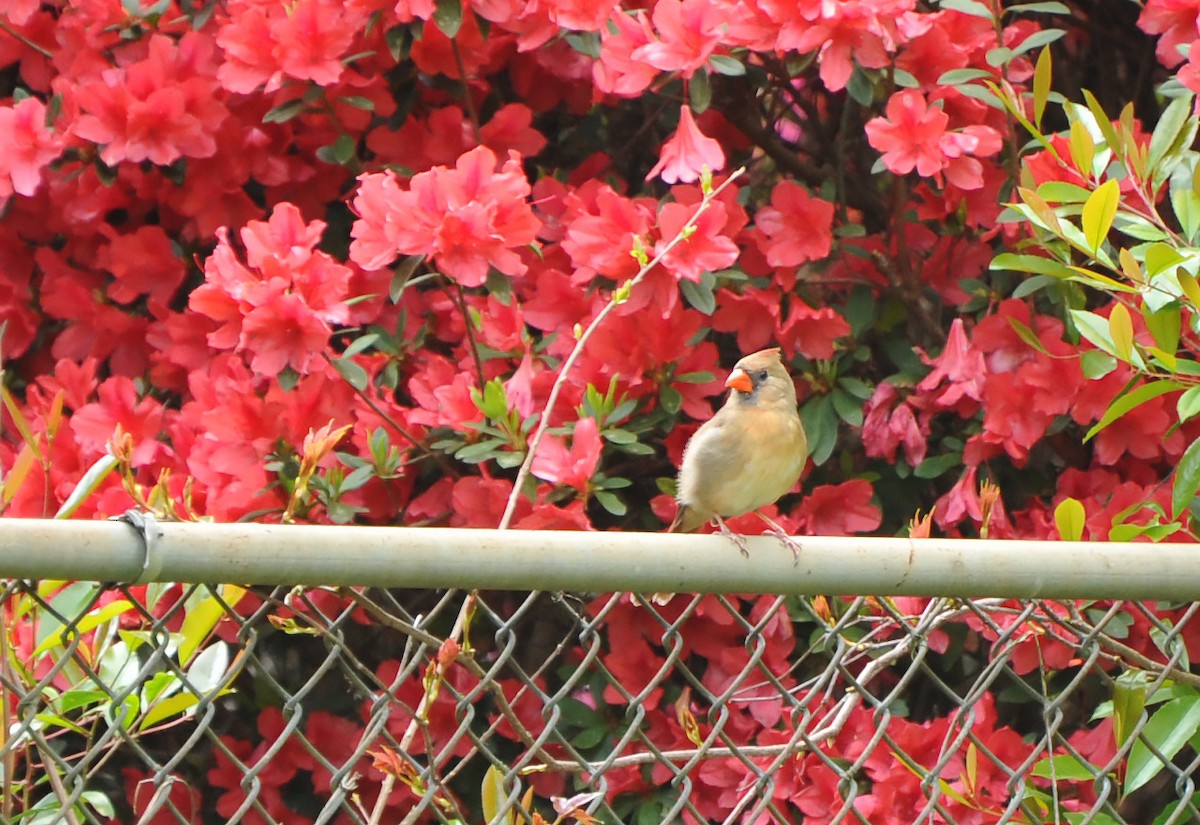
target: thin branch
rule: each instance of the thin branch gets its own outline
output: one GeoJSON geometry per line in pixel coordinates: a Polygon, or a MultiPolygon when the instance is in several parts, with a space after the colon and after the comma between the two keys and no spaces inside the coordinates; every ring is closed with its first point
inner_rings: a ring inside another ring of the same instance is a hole
{"type": "Polygon", "coordinates": [[[0,29],[7,33],[27,47],[48,59],[53,59],[54,53],[49,50],[32,41],[16,30],[4,20],[0,18],[0,29]]]}

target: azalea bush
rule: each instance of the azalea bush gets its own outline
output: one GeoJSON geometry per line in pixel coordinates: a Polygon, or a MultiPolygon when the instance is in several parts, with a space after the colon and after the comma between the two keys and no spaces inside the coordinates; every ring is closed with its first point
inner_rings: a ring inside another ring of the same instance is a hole
{"type": "MultiPolygon", "coordinates": [[[[497,528],[557,529],[658,530],[671,520],[674,471],[688,437],[719,403],[724,373],[742,352],[778,345],[796,379],[813,457],[800,488],[764,512],[795,534],[902,534],[916,514],[918,532],[996,538],[1189,539],[1200,476],[1197,332],[1200,214],[1194,141],[1200,2],[1095,3],[879,0],[665,0],[643,3],[475,0],[230,0],[15,0],[0,10],[0,515],[102,518],[139,506],[164,518],[497,528]]],[[[860,805],[898,811],[887,794],[920,792],[912,773],[880,764],[860,805]]],[[[777,786],[811,820],[845,789],[811,778],[777,786]]],[[[1069,647],[1030,639],[1029,672],[1070,668],[1069,647]]],[[[631,682],[656,670],[657,649],[636,660],[613,644],[609,668],[631,682]]],[[[218,767],[207,781],[227,791],[198,803],[225,816],[240,803],[236,783],[218,767]]],[[[1164,658],[1144,620],[1131,617],[1127,643],[1156,662],[1164,658]]],[[[977,723],[1019,751],[1011,723],[991,704],[977,723]]],[[[781,665],[817,611],[777,630],[781,665]]],[[[8,649],[28,668],[47,652],[12,629],[8,649]]],[[[940,707],[893,735],[918,740],[947,719],[940,707]]],[[[1098,763],[1124,739],[1079,727],[1098,763]]],[[[246,703],[247,729],[277,730],[279,718],[246,703]]],[[[779,719],[747,717],[749,739],[777,737],[779,719]]],[[[650,704],[666,728],[679,725],[664,694],[650,704]]],[[[637,810],[644,777],[614,791],[637,810]]],[[[310,721],[339,729],[359,722],[333,714],[310,721]]],[[[962,626],[985,646],[998,629],[962,626]]],[[[715,649],[690,652],[705,663],[725,654],[715,649]]],[[[751,515],[731,527],[759,530],[751,515]]]]}

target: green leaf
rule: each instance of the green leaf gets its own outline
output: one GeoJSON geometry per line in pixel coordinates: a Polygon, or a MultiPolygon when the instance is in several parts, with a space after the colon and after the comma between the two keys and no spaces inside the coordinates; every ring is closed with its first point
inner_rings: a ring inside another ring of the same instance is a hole
{"type": "Polygon", "coordinates": [[[593,494],[595,498],[601,505],[604,509],[615,516],[624,516],[627,512],[627,507],[619,497],[612,493],[605,490],[596,490],[593,494]]]}
{"type": "Polygon", "coordinates": [[[1041,256],[1009,253],[1001,253],[993,258],[989,266],[990,270],[1004,270],[1051,275],[1061,278],[1071,277],[1071,272],[1068,267],[1058,260],[1041,256]]]}
{"type": "Polygon", "coordinates": [[[1142,313],[1146,325],[1159,349],[1173,357],[1178,349],[1181,330],[1181,316],[1180,307],[1176,302],[1155,311],[1151,310],[1148,305],[1144,305],[1142,313]]]}
{"type": "Polygon", "coordinates": [[[437,0],[436,8],[432,19],[446,37],[453,40],[456,36],[463,22],[463,11],[459,0],[437,0]]]}
{"type": "Polygon", "coordinates": [[[1121,144],[1113,127],[1111,120],[1094,96],[1088,89],[1081,90],[1088,109],[1094,119],[1096,126],[1103,136],[1108,148],[1115,151],[1120,148],[1121,144]]]}
{"type": "Polygon", "coordinates": [[[953,452],[938,456],[925,458],[914,470],[913,475],[918,478],[925,479],[933,479],[939,477],[949,470],[963,466],[963,458],[961,452],[953,452]]]}
{"type": "Polygon", "coordinates": [[[271,109],[263,115],[262,119],[264,123],[284,123],[299,115],[307,105],[305,101],[301,99],[293,99],[271,109]]]}
{"type": "Polygon", "coordinates": [[[826,394],[811,399],[803,405],[800,411],[802,419],[808,438],[810,454],[814,463],[820,465],[827,461],[836,446],[838,419],[830,397],[826,394]]]}
{"type": "Polygon", "coordinates": [[[946,71],[936,80],[936,85],[943,86],[954,86],[980,79],[993,77],[993,73],[981,69],[963,68],[946,71]]]}
{"type": "Polygon", "coordinates": [[[1080,361],[1081,369],[1084,376],[1090,380],[1096,380],[1109,374],[1117,367],[1118,361],[1110,355],[1100,350],[1089,350],[1081,354],[1080,361]]]}
{"type": "Polygon", "coordinates": [[[1064,3],[1051,0],[1045,2],[1036,2],[1020,3],[1005,7],[1003,14],[1032,13],[1038,13],[1068,15],[1072,12],[1064,3]]]}
{"type": "Polygon", "coordinates": [[[1039,55],[1036,64],[1033,86],[1034,116],[1034,124],[1040,127],[1051,85],[1052,70],[1050,49],[1044,48],[1039,55]]]}
{"type": "Polygon", "coordinates": [[[501,816],[501,807],[506,801],[509,794],[505,791],[504,782],[505,770],[497,765],[491,765],[485,773],[481,790],[481,810],[483,821],[500,825],[514,825],[515,819],[515,810],[510,804],[501,816]]]}
{"type": "Polygon", "coordinates": [[[1081,219],[1082,228],[1090,251],[1099,251],[1112,226],[1120,199],[1119,183],[1111,178],[1096,189],[1084,204],[1081,219]]]}
{"type": "Polygon", "coordinates": [[[1200,386],[1193,386],[1185,391],[1180,397],[1177,402],[1177,415],[1180,423],[1186,422],[1200,413],[1200,386]]]}
{"type": "Polygon", "coordinates": [[[954,10],[968,15],[982,18],[990,21],[995,22],[996,18],[991,9],[986,5],[976,0],[941,0],[940,4],[940,8],[954,10]]]}
{"type": "Polygon", "coordinates": [[[712,92],[708,72],[698,71],[693,74],[687,86],[690,108],[693,113],[702,114],[709,108],[712,98],[712,92]]]}
{"type": "Polygon", "coordinates": [[[343,353],[343,357],[351,357],[360,353],[367,349],[376,343],[380,337],[378,333],[366,333],[353,340],[343,353]]]}
{"type": "Polygon", "coordinates": [[[1060,781],[1093,781],[1096,777],[1099,770],[1068,754],[1064,754],[1037,761],[1031,770],[1032,776],[1060,781]]]}
{"type": "Polygon", "coordinates": [[[1168,175],[1159,173],[1164,160],[1183,146],[1189,146],[1194,138],[1196,130],[1196,120],[1192,115],[1194,97],[1190,93],[1176,98],[1170,103],[1160,117],[1151,137],[1147,158],[1147,171],[1160,181],[1165,180],[1168,175]]]}
{"type": "Polygon", "coordinates": [[[1075,184],[1061,181],[1050,181],[1037,186],[1036,193],[1048,202],[1067,203],[1084,203],[1092,193],[1092,190],[1075,184]]]}
{"type": "Polygon", "coordinates": [[[840,419],[854,427],[860,427],[863,422],[862,403],[839,387],[835,387],[830,394],[834,409],[840,419]]]}
{"type": "Polygon", "coordinates": [[[1195,242],[1197,232],[1200,227],[1200,197],[1188,186],[1182,186],[1172,189],[1171,194],[1172,207],[1179,222],[1186,239],[1191,243],[1195,242]]]}
{"type": "Polygon", "coordinates": [[[355,156],[357,147],[354,139],[349,134],[340,134],[330,148],[330,153],[335,162],[339,165],[347,165],[355,156]]]}
{"type": "Polygon", "coordinates": [[[1114,682],[1112,706],[1114,744],[1118,748],[1123,747],[1141,718],[1147,698],[1147,674],[1141,671],[1131,670],[1120,675],[1114,682]]]}
{"type": "Polygon", "coordinates": [[[1070,124],[1069,135],[1069,146],[1071,157],[1077,169],[1084,175],[1089,176],[1093,175],[1093,166],[1096,148],[1091,133],[1083,121],[1075,120],[1070,124]]]}
{"type": "Polygon", "coordinates": [[[744,64],[736,58],[725,55],[713,55],[708,58],[708,63],[717,73],[727,76],[742,76],[746,74],[746,68],[744,64]]]}
{"type": "Polygon", "coordinates": [[[340,375],[355,389],[361,392],[366,390],[369,383],[369,376],[365,369],[351,359],[345,358],[337,358],[331,362],[340,375]]]}
{"type": "Polygon", "coordinates": [[[118,460],[115,456],[106,453],[94,462],[79,481],[55,514],[54,519],[68,519],[88,497],[96,490],[118,465],[118,460]]]}
{"type": "Polygon", "coordinates": [[[341,102],[354,108],[366,111],[375,111],[375,104],[372,99],[360,96],[342,96],[337,99],[341,102]]]}
{"type": "MultiPolygon", "coordinates": [[[[110,603],[101,608],[92,610],[81,619],[72,624],[72,634],[84,634],[132,609],[134,605],[127,600],[121,599],[110,603]]],[[[45,638],[31,654],[32,658],[39,658],[43,653],[63,643],[59,635],[52,635],[45,638]]],[[[73,614],[65,614],[73,618],[73,614]]]]}
{"type": "Polygon", "coordinates": [[[1068,497],[1055,508],[1054,515],[1055,524],[1061,540],[1066,541],[1081,541],[1086,521],[1086,515],[1083,505],[1078,500],[1068,497]]]}
{"type": "Polygon", "coordinates": [[[186,666],[190,665],[191,656],[206,640],[218,621],[226,614],[226,607],[233,609],[247,592],[241,587],[226,584],[216,586],[220,598],[213,594],[209,586],[201,586],[187,603],[187,612],[180,630],[181,638],[178,650],[179,661],[186,666]]]}
{"type": "Polygon", "coordinates": [[[1137,790],[1156,776],[1166,766],[1148,748],[1143,739],[1153,744],[1165,759],[1171,760],[1200,728],[1200,696],[1190,696],[1175,699],[1165,704],[1153,714],[1130,751],[1123,793],[1127,795],[1137,790]]]}
{"type": "Polygon", "coordinates": [[[677,414],[682,406],[682,397],[679,392],[669,385],[665,384],[660,387],[659,396],[659,400],[664,410],[671,415],[677,414]]]}
{"type": "Polygon", "coordinates": [[[1173,380],[1163,379],[1142,384],[1113,401],[1097,423],[1085,434],[1084,441],[1088,441],[1101,431],[1127,413],[1138,406],[1164,394],[1181,390],[1184,386],[1173,380]]]}
{"type": "Polygon", "coordinates": [[[1111,339],[1107,319],[1087,310],[1070,310],[1070,315],[1077,329],[1081,335],[1095,346],[1112,355],[1116,354],[1114,344],[1111,339]]]}
{"type": "Polygon", "coordinates": [[[1037,31],[1017,46],[1012,49],[1013,56],[1018,56],[1034,49],[1048,45],[1060,39],[1066,34],[1065,30],[1057,28],[1047,28],[1037,31]]]}
{"type": "MultiPolygon", "coordinates": [[[[1187,510],[1200,488],[1200,438],[1190,444],[1181,457],[1175,469],[1175,478],[1172,490],[1172,518],[1177,519],[1187,510]]],[[[1192,388],[1189,392],[1195,391],[1200,388],[1192,388]]]]}
{"type": "Polygon", "coordinates": [[[1144,260],[1146,276],[1152,277],[1165,271],[1183,262],[1184,258],[1176,249],[1166,243],[1154,243],[1145,249],[1144,260]]]}
{"type": "Polygon", "coordinates": [[[702,278],[700,282],[695,282],[685,278],[679,281],[681,291],[688,304],[705,315],[710,315],[716,310],[716,301],[714,292],[715,280],[710,273],[705,273],[709,278],[702,278]]]}
{"type": "Polygon", "coordinates": [[[1109,332],[1115,348],[1117,357],[1124,362],[1130,362],[1133,348],[1133,331],[1131,317],[1127,307],[1121,303],[1117,303],[1112,306],[1109,318],[1109,332]]]}
{"type": "Polygon", "coordinates": [[[1007,320],[1014,331],[1022,341],[1038,352],[1044,354],[1048,354],[1044,346],[1033,330],[1017,318],[1011,316],[1007,316],[1007,320]]]}
{"type": "Polygon", "coordinates": [[[508,276],[493,268],[489,268],[485,283],[485,287],[491,296],[504,306],[510,306],[512,295],[512,283],[508,276]]]}

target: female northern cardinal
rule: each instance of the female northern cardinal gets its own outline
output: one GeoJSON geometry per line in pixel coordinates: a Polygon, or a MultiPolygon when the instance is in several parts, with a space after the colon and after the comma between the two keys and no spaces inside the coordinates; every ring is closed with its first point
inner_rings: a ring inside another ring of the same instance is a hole
{"type": "Polygon", "coordinates": [[[794,487],[807,461],[807,441],[798,411],[794,384],[782,362],[778,347],[747,354],[735,366],[724,384],[731,390],[728,400],[716,414],[696,431],[685,448],[677,484],[678,510],[668,532],[690,532],[711,520],[747,555],[744,539],[730,531],[723,519],[754,511],[796,555],[800,547],[772,520],[757,510],[772,503],[794,487]]]}

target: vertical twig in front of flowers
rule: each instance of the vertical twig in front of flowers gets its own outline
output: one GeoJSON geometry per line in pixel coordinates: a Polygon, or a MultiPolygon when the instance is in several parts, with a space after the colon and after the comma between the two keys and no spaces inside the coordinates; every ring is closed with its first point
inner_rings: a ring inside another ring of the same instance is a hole
{"type": "Polygon", "coordinates": [[[534,457],[545,432],[556,402],[568,375],[586,346],[591,336],[609,314],[618,306],[628,300],[630,294],[676,245],[686,240],[695,229],[698,219],[718,195],[744,172],[746,168],[740,167],[714,188],[705,185],[702,199],[689,219],[672,239],[651,259],[644,261],[635,276],[616,289],[609,301],[580,333],[573,348],[563,364],[552,386],[545,406],[540,414],[537,426],[527,448],[525,457],[519,469],[498,529],[504,530],[509,527],[522,489],[530,473],[534,457]]]}

